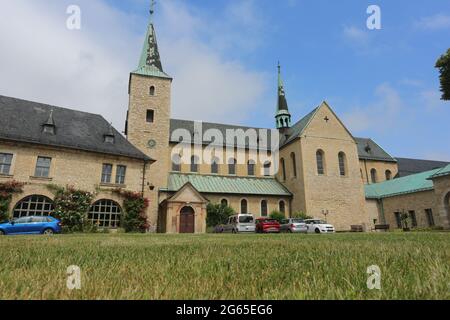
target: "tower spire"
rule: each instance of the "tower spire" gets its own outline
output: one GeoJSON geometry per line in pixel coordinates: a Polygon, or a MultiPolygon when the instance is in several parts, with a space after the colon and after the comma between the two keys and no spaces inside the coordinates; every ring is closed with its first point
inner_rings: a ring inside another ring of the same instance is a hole
{"type": "Polygon", "coordinates": [[[290,128],[291,124],[291,115],[288,108],[287,100],[285,94],[284,84],[282,79],[280,62],[278,62],[278,96],[277,111],[275,116],[277,129],[286,129],[290,128]]]}

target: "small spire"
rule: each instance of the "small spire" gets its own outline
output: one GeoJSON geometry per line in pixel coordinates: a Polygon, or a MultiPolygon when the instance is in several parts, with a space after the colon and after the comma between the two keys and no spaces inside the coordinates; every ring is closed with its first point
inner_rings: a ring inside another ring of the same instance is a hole
{"type": "Polygon", "coordinates": [[[52,109],[51,109],[49,117],[45,124],[45,125],[54,126],[55,126],[54,117],[53,119],[53,114],[54,110],[52,109]]]}
{"type": "Polygon", "coordinates": [[[291,113],[290,115],[284,88],[281,72],[281,66],[279,61],[278,64],[278,96],[277,111],[275,116],[276,120],[276,125],[278,129],[288,129],[291,125],[291,113]]]}
{"type": "Polygon", "coordinates": [[[43,125],[43,131],[44,133],[54,135],[56,126],[55,123],[53,116],[53,109],[51,109],[49,116],[47,120],[43,125]]]}

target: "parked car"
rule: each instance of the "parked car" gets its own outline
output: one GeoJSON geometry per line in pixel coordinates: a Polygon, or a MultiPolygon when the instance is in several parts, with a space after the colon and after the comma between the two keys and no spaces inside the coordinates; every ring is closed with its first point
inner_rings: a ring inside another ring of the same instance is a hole
{"type": "Polygon", "coordinates": [[[50,235],[54,234],[61,233],[61,229],[62,225],[60,221],[52,217],[32,216],[27,217],[23,217],[19,218],[6,222],[0,224],[0,235],[10,235],[41,234],[50,235]]]}
{"type": "Polygon", "coordinates": [[[329,224],[325,221],[318,219],[308,219],[304,221],[307,225],[308,229],[308,233],[315,233],[319,234],[324,233],[335,233],[335,229],[333,225],[329,224]]]}
{"type": "Polygon", "coordinates": [[[304,220],[296,218],[289,218],[291,219],[286,219],[282,220],[280,230],[282,231],[280,232],[297,233],[307,233],[308,229],[308,227],[304,220]]]}
{"type": "Polygon", "coordinates": [[[277,220],[269,218],[258,218],[256,221],[256,232],[259,233],[280,233],[280,224],[277,220]]]}
{"type": "Polygon", "coordinates": [[[254,216],[251,214],[237,214],[239,215],[234,215],[229,217],[227,224],[225,224],[222,228],[222,232],[229,232],[236,233],[249,232],[254,233],[255,231],[255,227],[254,216]]]}

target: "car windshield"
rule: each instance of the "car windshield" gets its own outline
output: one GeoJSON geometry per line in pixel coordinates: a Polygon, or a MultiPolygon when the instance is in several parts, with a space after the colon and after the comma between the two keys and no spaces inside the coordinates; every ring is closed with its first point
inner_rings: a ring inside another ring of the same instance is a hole
{"type": "Polygon", "coordinates": [[[322,220],[315,220],[311,222],[314,224],[326,224],[328,223],[322,220]]]}
{"type": "Polygon", "coordinates": [[[260,222],[267,223],[275,223],[278,221],[274,219],[265,219],[260,222]]]}
{"type": "Polygon", "coordinates": [[[239,223],[252,223],[254,222],[254,218],[251,216],[240,216],[239,219],[239,223]]]}
{"type": "Polygon", "coordinates": [[[304,223],[304,221],[300,219],[294,219],[293,218],[292,223],[304,223]]]}

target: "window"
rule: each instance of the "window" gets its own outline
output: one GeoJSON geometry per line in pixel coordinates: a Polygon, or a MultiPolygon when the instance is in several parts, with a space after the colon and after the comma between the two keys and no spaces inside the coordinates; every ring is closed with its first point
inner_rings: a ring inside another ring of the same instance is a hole
{"type": "Polygon", "coordinates": [[[266,217],[268,214],[268,204],[266,200],[262,200],[261,203],[261,215],[262,217],[266,217]]]}
{"type": "Polygon", "coordinates": [[[284,201],[280,201],[279,204],[279,211],[284,214],[286,213],[286,205],[284,201]]]}
{"type": "Polygon", "coordinates": [[[415,211],[409,211],[409,216],[411,220],[412,226],[413,227],[417,227],[418,225],[415,211]]]}
{"type": "Polygon", "coordinates": [[[339,166],[340,175],[342,176],[346,176],[346,158],[345,153],[341,152],[340,152],[338,156],[339,166]]]}
{"type": "Polygon", "coordinates": [[[246,199],[242,199],[244,200],[241,200],[241,214],[245,214],[248,213],[248,203],[246,199]]]}
{"type": "Polygon", "coordinates": [[[191,159],[191,166],[190,170],[192,173],[196,173],[198,172],[198,168],[199,158],[196,156],[192,156],[191,159]]]}
{"type": "Polygon", "coordinates": [[[282,180],[285,181],[286,181],[286,169],[285,162],[284,158],[281,158],[280,163],[281,168],[282,172],[282,180]]]}
{"type": "Polygon", "coordinates": [[[230,160],[229,158],[228,165],[229,170],[228,168],[228,170],[230,175],[236,175],[236,159],[231,158],[230,160]]]}
{"type": "Polygon", "coordinates": [[[89,212],[88,217],[89,220],[99,227],[104,228],[116,228],[120,227],[121,215],[121,209],[119,205],[115,202],[111,200],[99,200],[92,205],[89,212]]]}
{"type": "Polygon", "coordinates": [[[10,174],[10,172],[12,161],[13,156],[12,154],[0,153],[0,174],[4,174],[6,175],[10,174]]]}
{"type": "Polygon", "coordinates": [[[218,174],[219,172],[219,160],[218,158],[214,158],[212,161],[211,166],[211,173],[214,174],[218,174]]]}
{"type": "Polygon", "coordinates": [[[116,184],[125,184],[126,168],[126,166],[120,165],[117,166],[116,175],[116,184]]]}
{"type": "Polygon", "coordinates": [[[103,164],[102,173],[101,182],[104,183],[111,183],[111,179],[113,166],[110,164],[103,164]]]}
{"type": "Polygon", "coordinates": [[[323,175],[325,174],[324,161],[324,153],[322,150],[318,150],[316,153],[317,168],[317,172],[319,175],[323,175]]]}
{"type": "Polygon", "coordinates": [[[36,166],[35,175],[37,177],[45,177],[45,178],[49,177],[50,168],[51,162],[51,158],[45,157],[38,157],[36,166]]]}
{"type": "Polygon", "coordinates": [[[392,178],[392,172],[390,170],[386,170],[385,174],[386,178],[386,180],[391,180],[392,178]]]}
{"type": "Polygon", "coordinates": [[[251,160],[249,160],[248,163],[248,175],[250,176],[254,176],[255,174],[255,165],[256,167],[255,161],[251,160]]]}
{"type": "Polygon", "coordinates": [[[297,171],[296,156],[294,152],[292,152],[291,155],[291,159],[293,172],[293,176],[296,177],[297,177],[297,171]]]}
{"type": "Polygon", "coordinates": [[[223,207],[227,207],[228,205],[228,200],[227,199],[223,199],[221,200],[221,204],[223,207]]]}
{"type": "Polygon", "coordinates": [[[147,124],[148,123],[153,123],[154,121],[154,110],[147,110],[146,117],[147,124]]]}
{"type": "Polygon", "coordinates": [[[37,195],[33,195],[25,198],[18,202],[15,207],[13,211],[13,217],[16,218],[31,216],[48,216],[53,212],[54,208],[53,201],[45,196],[37,195]]]}
{"type": "Polygon", "coordinates": [[[377,173],[376,169],[371,169],[371,179],[372,183],[377,183],[377,173]]]}
{"type": "Polygon", "coordinates": [[[271,162],[268,161],[264,163],[264,176],[268,177],[269,176],[271,175],[271,162]]]}
{"type": "Polygon", "coordinates": [[[178,154],[174,154],[172,157],[172,171],[176,172],[180,172],[181,170],[181,156],[178,154]]]}
{"type": "Polygon", "coordinates": [[[155,94],[155,87],[153,86],[151,86],[149,92],[150,96],[154,96],[155,94]]]}
{"type": "Polygon", "coordinates": [[[398,228],[402,228],[403,226],[402,227],[402,222],[401,213],[400,212],[396,212],[394,213],[397,225],[398,228]]]}
{"type": "Polygon", "coordinates": [[[426,209],[425,211],[428,223],[429,226],[431,227],[435,226],[435,225],[432,209],[426,209]]]}

